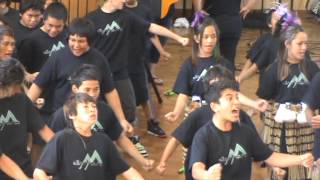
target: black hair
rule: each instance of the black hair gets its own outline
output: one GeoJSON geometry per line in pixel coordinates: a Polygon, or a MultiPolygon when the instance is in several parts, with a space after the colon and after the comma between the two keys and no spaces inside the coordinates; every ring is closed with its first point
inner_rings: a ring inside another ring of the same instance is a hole
{"type": "Polygon", "coordinates": [[[211,84],[210,85],[207,92],[205,96],[206,101],[209,103],[213,102],[218,103],[223,91],[227,89],[231,89],[237,91],[239,91],[239,84],[234,80],[230,80],[226,79],[224,80],[218,81],[211,84]]]}
{"type": "Polygon", "coordinates": [[[0,41],[2,41],[4,35],[5,36],[9,36],[14,38],[14,34],[12,29],[8,26],[6,25],[0,25],[0,41]]]}
{"type": "Polygon", "coordinates": [[[9,6],[10,6],[11,2],[11,0],[0,0],[0,3],[6,2],[6,5],[9,6]]]}
{"type": "Polygon", "coordinates": [[[92,21],[86,18],[75,18],[71,23],[69,26],[68,30],[69,34],[68,37],[70,37],[70,35],[78,35],[81,37],[86,37],[89,44],[91,43],[95,34],[95,32],[94,25],[92,21]]]}
{"type": "Polygon", "coordinates": [[[4,59],[0,60],[0,85],[1,89],[7,88],[13,85],[18,85],[23,83],[25,76],[25,70],[22,64],[17,60],[13,58],[6,58],[8,59],[4,59]]]}
{"type": "Polygon", "coordinates": [[[272,16],[275,11],[275,9],[271,9],[267,12],[266,17],[266,23],[267,25],[271,24],[272,18],[272,16]]]}
{"type": "Polygon", "coordinates": [[[219,29],[216,23],[211,17],[207,16],[206,16],[200,24],[195,26],[193,29],[193,33],[195,37],[196,36],[200,35],[199,43],[197,43],[193,38],[192,51],[192,63],[193,65],[197,65],[198,58],[199,46],[200,45],[202,44],[202,40],[203,34],[205,30],[208,26],[213,26],[216,32],[217,43],[213,53],[214,58],[218,61],[220,59],[221,55],[219,48],[219,40],[220,34],[219,29]]]}
{"type": "Polygon", "coordinates": [[[30,9],[35,10],[39,10],[42,14],[44,9],[43,6],[44,5],[42,0],[21,0],[19,11],[21,15],[22,14],[24,13],[30,9]]]}
{"type": "Polygon", "coordinates": [[[219,64],[214,66],[213,66],[208,69],[205,75],[202,79],[204,90],[204,92],[207,92],[211,83],[218,81],[227,79],[228,80],[235,80],[235,78],[233,74],[230,70],[223,66],[219,64]]]}
{"type": "Polygon", "coordinates": [[[51,3],[44,12],[43,15],[44,20],[47,20],[49,16],[59,20],[64,20],[62,21],[66,22],[68,14],[68,13],[67,9],[63,3],[57,2],[53,2],[55,3],[51,3]]]}
{"type": "Polygon", "coordinates": [[[96,100],[92,97],[88,95],[85,93],[72,93],[68,98],[64,104],[63,109],[65,113],[66,117],[66,118],[69,122],[67,124],[68,127],[74,129],[73,123],[70,119],[69,117],[72,116],[77,115],[77,105],[80,103],[90,103],[88,102],[95,103],[96,105],[96,100]]]}
{"type": "Polygon", "coordinates": [[[72,73],[70,83],[71,85],[75,85],[78,89],[80,87],[83,81],[92,80],[96,80],[100,82],[100,74],[98,68],[94,65],[88,64],[84,64],[79,67],[72,73]]]}

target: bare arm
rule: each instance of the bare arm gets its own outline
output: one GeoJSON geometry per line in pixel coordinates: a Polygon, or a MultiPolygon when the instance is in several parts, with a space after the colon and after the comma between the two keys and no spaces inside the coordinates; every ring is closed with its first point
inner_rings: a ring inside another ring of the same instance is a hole
{"type": "Polygon", "coordinates": [[[189,97],[187,95],[180,93],[177,98],[175,106],[173,111],[168,113],[165,115],[166,119],[173,122],[177,120],[182,113],[184,109],[187,105],[189,97]]]}
{"type": "Polygon", "coordinates": [[[267,163],[271,166],[276,167],[286,167],[300,165],[307,167],[309,167],[313,165],[313,161],[314,159],[311,153],[307,153],[302,155],[293,155],[281,153],[273,152],[271,156],[266,160],[264,161],[267,163]]]}
{"type": "Polygon", "coordinates": [[[157,172],[161,175],[163,175],[166,169],[167,165],[166,166],[167,161],[171,156],[180,143],[175,139],[177,138],[172,137],[167,144],[163,152],[158,166],[157,167],[157,172]]]}
{"type": "Polygon", "coordinates": [[[167,37],[172,39],[180,43],[184,46],[186,46],[188,44],[189,40],[190,39],[186,38],[180,36],[176,34],[164,27],[156,24],[155,23],[151,23],[149,28],[149,32],[153,33],[154,34],[167,37]]]}
{"type": "Polygon", "coordinates": [[[138,151],[134,146],[130,140],[123,134],[122,133],[116,142],[119,147],[126,152],[133,158],[140,163],[145,170],[151,170],[153,167],[154,162],[153,160],[145,159],[138,151]]]}
{"type": "Polygon", "coordinates": [[[49,142],[52,138],[54,135],[53,131],[46,125],[38,132],[40,136],[45,142],[49,142]]]}
{"type": "Polygon", "coordinates": [[[268,103],[266,100],[260,99],[259,99],[255,101],[249,98],[241,93],[239,93],[239,100],[241,104],[252,108],[261,112],[263,112],[267,109],[268,103]]]}
{"type": "Polygon", "coordinates": [[[212,166],[207,170],[205,170],[205,164],[201,162],[197,162],[193,164],[192,169],[192,175],[194,179],[199,180],[220,180],[221,178],[222,167],[221,164],[216,164],[212,166]]]}
{"type": "Polygon", "coordinates": [[[50,180],[50,178],[46,173],[46,172],[41,169],[36,168],[34,171],[33,176],[34,180],[50,180]]]}
{"type": "Polygon", "coordinates": [[[193,4],[193,5],[195,12],[199,11],[203,9],[204,1],[205,0],[192,0],[193,4]]]}
{"type": "Polygon", "coordinates": [[[40,96],[43,90],[43,89],[34,83],[33,83],[30,88],[27,94],[27,95],[32,102],[35,102],[40,96]]]}
{"type": "Polygon", "coordinates": [[[163,57],[165,59],[169,59],[171,56],[171,54],[166,51],[165,50],[162,45],[158,37],[159,36],[154,35],[156,36],[151,37],[150,40],[154,46],[155,46],[161,57],[163,57]]]}
{"type": "Polygon", "coordinates": [[[241,8],[240,13],[241,15],[242,13],[243,18],[246,18],[247,15],[251,10],[254,6],[256,4],[257,0],[248,0],[246,4],[241,8]]]}
{"type": "Polygon", "coordinates": [[[125,132],[130,133],[134,132],[133,131],[133,128],[130,123],[129,124],[125,117],[121,106],[120,99],[118,93],[116,89],[115,89],[110,92],[105,94],[105,97],[108,103],[114,112],[121,125],[125,132]]]}
{"type": "Polygon", "coordinates": [[[9,176],[13,178],[14,179],[23,180],[27,180],[31,179],[27,177],[21,169],[14,161],[4,154],[0,156],[0,169],[9,176]]]}
{"type": "Polygon", "coordinates": [[[239,83],[240,83],[249,78],[255,73],[257,72],[258,68],[256,64],[257,63],[253,63],[252,65],[245,70],[243,69],[238,77],[239,77],[239,83]]]}
{"type": "Polygon", "coordinates": [[[128,180],[144,180],[144,178],[140,175],[138,171],[137,171],[133,168],[132,167],[128,169],[128,170],[123,173],[122,174],[123,177],[128,180]]]}

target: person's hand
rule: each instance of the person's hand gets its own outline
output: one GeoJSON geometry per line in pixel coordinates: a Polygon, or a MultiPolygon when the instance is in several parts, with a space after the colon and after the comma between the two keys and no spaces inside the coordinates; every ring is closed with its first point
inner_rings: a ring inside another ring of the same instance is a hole
{"type": "Polygon", "coordinates": [[[143,169],[146,169],[144,170],[149,171],[153,169],[154,161],[155,160],[145,158],[143,165],[143,169]]]}
{"type": "Polygon", "coordinates": [[[315,115],[317,116],[313,116],[311,119],[311,123],[312,127],[316,129],[319,128],[320,128],[320,115],[315,115]]]}
{"type": "Polygon", "coordinates": [[[301,162],[300,164],[305,167],[311,167],[313,164],[314,158],[312,154],[311,153],[307,153],[299,156],[301,161],[301,162]]]}
{"type": "Polygon", "coordinates": [[[161,58],[162,59],[166,61],[167,61],[171,58],[171,54],[170,53],[166,51],[162,51],[160,54],[161,58]]]}
{"type": "Polygon", "coordinates": [[[130,135],[133,134],[133,126],[126,120],[122,120],[121,119],[120,124],[126,134],[130,135]]]}
{"type": "Polygon", "coordinates": [[[269,105],[268,101],[267,101],[263,99],[257,99],[256,102],[256,110],[260,111],[261,112],[265,112],[267,109],[269,105]]]}
{"type": "Polygon", "coordinates": [[[273,167],[272,169],[277,177],[279,178],[277,179],[284,180],[286,173],[287,172],[283,169],[277,167],[273,167]]]}
{"type": "Polygon", "coordinates": [[[214,180],[220,180],[222,175],[222,170],[223,168],[221,164],[220,163],[216,163],[218,164],[215,164],[208,169],[209,174],[209,178],[207,179],[214,180]]]}
{"type": "Polygon", "coordinates": [[[174,122],[178,119],[178,115],[174,112],[170,112],[166,114],[165,115],[166,120],[171,121],[169,122],[174,122]]]}
{"type": "Polygon", "coordinates": [[[160,175],[164,175],[165,171],[166,171],[166,167],[167,167],[165,162],[160,162],[156,168],[157,173],[160,175]]]}
{"type": "Polygon", "coordinates": [[[241,16],[242,14],[243,19],[245,19],[247,15],[250,11],[250,8],[246,7],[248,6],[243,6],[240,11],[241,16]]]}
{"type": "Polygon", "coordinates": [[[199,102],[194,102],[194,101],[190,103],[189,108],[189,113],[190,113],[198,108],[202,107],[201,106],[201,103],[199,102]]]}
{"type": "Polygon", "coordinates": [[[189,41],[189,38],[186,38],[182,37],[180,38],[179,38],[178,42],[182,45],[184,46],[188,45],[189,41]]]}

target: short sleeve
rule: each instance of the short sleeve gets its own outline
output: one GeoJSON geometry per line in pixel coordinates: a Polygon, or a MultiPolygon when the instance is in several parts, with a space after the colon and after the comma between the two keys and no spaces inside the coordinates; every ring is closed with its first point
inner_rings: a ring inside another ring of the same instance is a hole
{"type": "Polygon", "coordinates": [[[100,123],[104,123],[102,125],[104,129],[104,133],[106,133],[109,137],[111,140],[116,141],[120,136],[123,131],[123,130],[115,114],[111,108],[106,104],[103,102],[99,102],[98,107],[98,114],[102,114],[100,115],[98,115],[99,121],[100,123]]]}
{"type": "Polygon", "coordinates": [[[99,66],[101,72],[100,73],[102,77],[101,78],[101,91],[103,94],[108,93],[115,89],[115,87],[113,79],[113,75],[111,71],[110,66],[107,59],[101,54],[99,53],[101,55],[103,63],[101,66],[100,68],[99,66]]]}
{"type": "Polygon", "coordinates": [[[263,143],[258,133],[255,131],[251,129],[247,129],[249,130],[251,134],[250,137],[252,137],[252,139],[250,141],[254,142],[252,144],[252,156],[255,161],[263,161],[269,158],[273,152],[265,143],[263,143]]]}
{"type": "Polygon", "coordinates": [[[307,104],[310,108],[315,109],[319,108],[320,106],[320,95],[319,91],[320,85],[320,72],[313,77],[313,78],[311,82],[307,92],[303,98],[303,102],[307,104]]]}
{"type": "Polygon", "coordinates": [[[44,89],[48,87],[55,79],[56,75],[55,56],[53,55],[54,56],[50,56],[49,58],[41,69],[39,73],[34,82],[37,85],[41,88],[44,89]]]}
{"type": "Polygon", "coordinates": [[[180,70],[178,74],[177,78],[173,87],[173,91],[176,93],[181,94],[179,93],[185,94],[189,96],[191,96],[191,92],[192,90],[190,85],[191,83],[192,74],[191,69],[192,68],[190,64],[192,63],[188,61],[190,60],[188,60],[184,62],[180,68],[180,70]]]}
{"type": "Polygon", "coordinates": [[[275,62],[262,73],[261,76],[258,89],[257,92],[257,96],[264,99],[269,100],[274,98],[276,94],[277,90],[279,87],[279,86],[277,87],[278,82],[277,77],[277,63],[275,62]]]}
{"type": "Polygon", "coordinates": [[[67,121],[69,120],[66,116],[65,112],[64,112],[63,108],[59,108],[52,116],[49,123],[49,127],[55,132],[57,132],[63,130],[67,125],[67,121]]]}
{"type": "Polygon", "coordinates": [[[208,149],[207,144],[206,137],[202,130],[204,129],[202,129],[198,131],[195,136],[192,143],[190,160],[189,162],[189,166],[188,170],[190,171],[192,168],[193,164],[197,162],[201,162],[205,164],[206,164],[207,158],[208,149]]]}

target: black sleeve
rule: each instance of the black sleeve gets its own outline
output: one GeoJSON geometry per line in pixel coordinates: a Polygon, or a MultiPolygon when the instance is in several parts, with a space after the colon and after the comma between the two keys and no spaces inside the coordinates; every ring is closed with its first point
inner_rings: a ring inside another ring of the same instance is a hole
{"type": "Polygon", "coordinates": [[[314,143],[313,154],[316,162],[320,157],[320,129],[316,129],[315,132],[314,143]]]}
{"type": "Polygon", "coordinates": [[[205,164],[206,164],[207,160],[207,156],[208,150],[207,143],[206,139],[207,139],[206,135],[201,130],[203,130],[204,129],[200,129],[196,134],[193,140],[191,149],[191,153],[188,170],[190,171],[192,168],[193,164],[197,162],[201,162],[205,164]]]}
{"type": "Polygon", "coordinates": [[[101,66],[103,67],[99,67],[97,68],[102,68],[101,72],[102,78],[100,85],[101,85],[101,93],[103,94],[108,93],[115,89],[115,85],[114,84],[112,70],[111,72],[110,66],[106,58],[101,54],[100,55],[102,56],[103,60],[103,64],[101,66]]]}
{"type": "Polygon", "coordinates": [[[189,114],[183,122],[176,128],[172,134],[172,136],[178,140],[184,147],[188,148],[191,146],[193,138],[198,129],[196,124],[201,112],[201,108],[199,108],[189,114]]]}
{"type": "Polygon", "coordinates": [[[129,25],[130,29],[131,27],[130,32],[131,32],[135,34],[146,34],[149,30],[149,26],[150,28],[151,23],[145,20],[141,17],[140,17],[136,14],[128,10],[124,10],[126,11],[126,14],[129,18],[130,27],[129,25]]]}
{"type": "Polygon", "coordinates": [[[56,72],[56,62],[55,55],[51,56],[49,58],[41,69],[39,73],[34,82],[37,85],[44,91],[45,91],[45,88],[49,87],[50,84],[55,80],[56,72]]]}
{"type": "Polygon", "coordinates": [[[191,62],[188,62],[192,60],[187,59],[181,66],[179,72],[173,88],[173,90],[174,92],[179,94],[181,93],[186,95],[191,96],[191,88],[190,84],[191,80],[189,78],[192,76],[190,71],[192,67],[189,67],[191,62]]]}
{"type": "Polygon", "coordinates": [[[120,156],[120,155],[112,141],[106,136],[107,147],[105,148],[107,151],[107,155],[108,163],[110,164],[111,170],[113,173],[114,174],[119,175],[123,173],[129,169],[130,167],[120,156]]]}
{"type": "Polygon", "coordinates": [[[60,157],[60,148],[64,147],[63,146],[62,143],[63,138],[62,134],[58,133],[60,134],[56,134],[46,145],[44,149],[36,166],[36,168],[44,170],[46,173],[51,174],[55,174],[58,170],[59,162],[61,158],[60,157]]]}
{"type": "Polygon", "coordinates": [[[319,91],[320,87],[320,72],[313,77],[313,78],[311,82],[307,92],[303,98],[303,102],[307,104],[311,109],[316,109],[320,107],[320,95],[319,91]]]}
{"type": "Polygon", "coordinates": [[[261,74],[261,76],[258,89],[257,92],[257,96],[264,99],[269,100],[274,98],[278,88],[277,85],[278,80],[277,75],[277,67],[276,62],[275,62],[266,69],[266,71],[261,74]]]}
{"type": "Polygon", "coordinates": [[[246,112],[241,110],[240,113],[240,117],[241,123],[245,124],[253,130],[257,132],[256,128],[250,117],[246,112]]]}
{"type": "Polygon", "coordinates": [[[20,47],[17,51],[17,55],[19,60],[24,66],[26,68],[27,72],[31,72],[30,71],[32,64],[33,54],[34,56],[33,49],[34,49],[33,47],[32,40],[28,38],[25,38],[21,43],[20,47]]]}
{"type": "Polygon", "coordinates": [[[111,140],[116,141],[120,136],[123,130],[115,114],[111,108],[106,104],[102,102],[99,102],[103,105],[99,105],[102,107],[100,109],[99,107],[99,112],[101,115],[102,116],[98,115],[100,120],[100,118],[102,118],[101,123],[106,123],[102,125],[104,128],[104,132],[108,135],[111,140]]]}
{"type": "Polygon", "coordinates": [[[37,134],[45,125],[45,120],[41,119],[41,117],[38,111],[34,105],[26,95],[24,95],[25,100],[26,104],[26,109],[27,115],[26,113],[27,118],[27,122],[28,132],[32,132],[33,134],[37,134]]]}
{"type": "Polygon", "coordinates": [[[252,146],[252,156],[255,161],[263,161],[267,159],[272,155],[273,151],[264,143],[262,141],[258,133],[255,131],[249,128],[248,127],[248,132],[249,130],[251,135],[248,137],[251,137],[250,141],[252,141],[251,148],[252,146]]]}
{"type": "Polygon", "coordinates": [[[65,113],[62,107],[58,109],[52,116],[49,123],[48,123],[50,128],[55,132],[61,131],[62,130],[66,127],[69,120],[69,118],[67,118],[65,113]]]}

